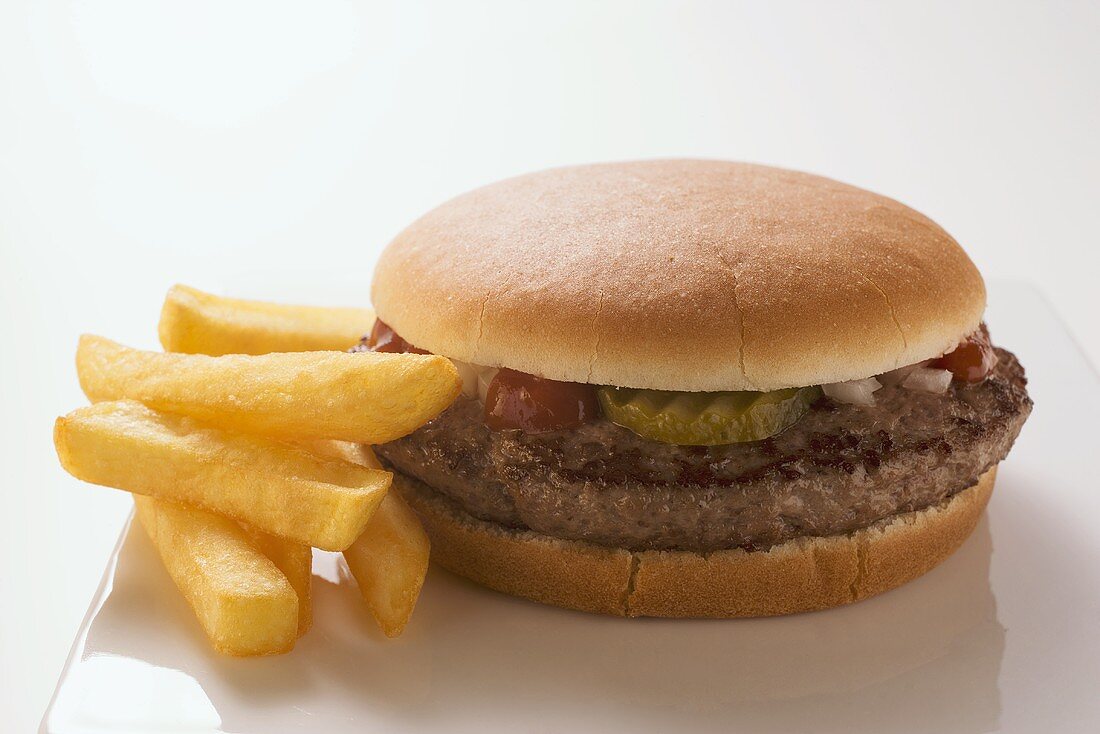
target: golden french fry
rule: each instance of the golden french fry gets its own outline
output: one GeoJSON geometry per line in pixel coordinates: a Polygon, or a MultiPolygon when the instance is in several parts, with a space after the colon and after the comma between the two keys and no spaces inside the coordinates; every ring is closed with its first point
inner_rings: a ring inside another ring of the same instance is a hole
{"type": "Polygon", "coordinates": [[[85,481],[191,505],[242,521],[266,533],[335,552],[349,546],[361,533],[390,486],[390,473],[315,454],[282,442],[210,428],[185,417],[162,414],[133,401],[103,402],[79,409],[55,421],[54,441],[61,464],[68,472],[85,481]]]}
{"type": "Polygon", "coordinates": [[[157,410],[190,416],[227,430],[292,438],[331,438],[367,443],[382,443],[407,435],[451,405],[461,388],[454,364],[444,357],[429,355],[326,352],[210,356],[152,352],[130,349],[101,337],[81,336],[76,359],[81,386],[93,402],[123,399],[135,399],[157,410]]]}
{"type": "Polygon", "coordinates": [[[362,444],[345,441],[324,439],[320,440],[297,441],[296,444],[313,453],[333,458],[339,459],[373,469],[384,469],[369,446],[362,444]]]}
{"type": "MultiPolygon", "coordinates": [[[[395,493],[388,493],[371,519],[363,533],[343,554],[350,570],[357,582],[362,597],[386,636],[392,638],[401,634],[415,607],[428,567],[430,551],[429,539],[414,511],[395,493]]],[[[370,447],[340,442],[326,442],[327,445],[315,447],[318,452],[341,457],[369,467],[381,468],[370,447]]]]}
{"type": "Polygon", "coordinates": [[[346,350],[355,345],[362,336],[371,330],[375,317],[372,310],[364,308],[333,308],[285,305],[220,297],[177,284],[169,290],[162,310],[159,327],[160,340],[165,351],[215,355],[230,354],[261,354],[272,352],[346,350]]]}
{"type": "Polygon", "coordinates": [[[416,515],[398,495],[387,495],[376,511],[364,532],[343,554],[350,570],[357,582],[363,599],[387,638],[401,635],[413,611],[426,575],[430,551],[429,540],[416,515]]]}
{"type": "Polygon", "coordinates": [[[224,517],[148,497],[135,495],[136,514],[156,548],[169,574],[191,607],[216,650],[229,655],[247,656],[283,653],[293,648],[297,637],[299,601],[293,588],[281,571],[252,544],[238,524],[224,517]]]}
{"type": "Polygon", "coordinates": [[[283,573],[296,593],[298,601],[298,637],[304,635],[312,625],[312,547],[259,531],[247,525],[242,526],[257,548],[283,573]]]}

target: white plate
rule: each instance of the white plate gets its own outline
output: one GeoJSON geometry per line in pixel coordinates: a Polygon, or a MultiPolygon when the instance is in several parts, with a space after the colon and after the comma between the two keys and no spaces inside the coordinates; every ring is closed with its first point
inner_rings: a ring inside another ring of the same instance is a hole
{"type": "Polygon", "coordinates": [[[1100,486],[1096,479],[1100,382],[1042,297],[1027,287],[1011,285],[992,290],[989,319],[996,341],[1018,352],[1029,373],[1036,408],[1009,460],[1003,464],[988,515],[958,553],[932,572],[905,587],[845,608],[783,618],[730,621],[621,620],[546,608],[485,590],[434,569],[407,632],[398,640],[383,639],[360,605],[356,589],[335,555],[316,555],[316,625],[290,655],[245,661],[212,654],[196,623],[138,528],[125,530],[62,675],[41,731],[59,734],[94,732],[463,732],[874,731],[1100,732],[1100,486]]]}

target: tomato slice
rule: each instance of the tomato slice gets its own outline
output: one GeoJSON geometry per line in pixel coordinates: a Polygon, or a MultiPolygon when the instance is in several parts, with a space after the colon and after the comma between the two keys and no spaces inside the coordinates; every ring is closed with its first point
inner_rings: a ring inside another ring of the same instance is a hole
{"type": "Polygon", "coordinates": [[[956,380],[969,383],[977,383],[987,378],[997,364],[997,358],[990,341],[988,329],[983,321],[978,330],[968,336],[952,351],[932,362],[931,367],[950,371],[956,380]]]}
{"type": "Polygon", "coordinates": [[[538,433],[577,427],[598,415],[599,406],[594,387],[588,384],[556,381],[509,369],[500,369],[490,384],[486,395],[484,419],[491,430],[520,429],[530,433],[538,433]]]}
{"type": "Polygon", "coordinates": [[[370,335],[367,339],[366,346],[369,351],[391,353],[405,353],[430,354],[427,351],[417,348],[398,335],[392,328],[379,319],[376,319],[370,335]]]}

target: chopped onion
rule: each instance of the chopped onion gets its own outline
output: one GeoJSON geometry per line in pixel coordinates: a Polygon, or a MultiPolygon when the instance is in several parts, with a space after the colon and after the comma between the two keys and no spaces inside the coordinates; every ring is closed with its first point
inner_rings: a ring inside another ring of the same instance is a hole
{"type": "Polygon", "coordinates": [[[862,379],[822,385],[822,389],[827,396],[838,402],[857,405],[869,406],[874,404],[874,392],[882,387],[881,383],[873,377],[862,379]]]}
{"type": "Polygon", "coordinates": [[[478,393],[478,379],[479,381],[478,369],[475,365],[451,359],[457,370],[462,383],[462,389],[463,395],[469,398],[477,397],[478,393]]]}
{"type": "Polygon", "coordinates": [[[902,383],[903,388],[931,393],[942,393],[946,391],[952,380],[952,373],[946,370],[924,367],[920,367],[910,372],[902,383]]]}
{"type": "Polygon", "coordinates": [[[499,370],[495,368],[481,366],[452,359],[461,379],[463,395],[471,398],[475,397],[485,402],[488,386],[499,370]]]}
{"type": "Polygon", "coordinates": [[[929,364],[930,360],[901,367],[892,371],[881,374],[876,378],[885,386],[893,386],[902,384],[905,380],[913,371],[929,364]]]}
{"type": "Polygon", "coordinates": [[[486,402],[488,387],[499,370],[497,368],[485,367],[478,367],[478,381],[477,394],[482,403],[486,402]]]}

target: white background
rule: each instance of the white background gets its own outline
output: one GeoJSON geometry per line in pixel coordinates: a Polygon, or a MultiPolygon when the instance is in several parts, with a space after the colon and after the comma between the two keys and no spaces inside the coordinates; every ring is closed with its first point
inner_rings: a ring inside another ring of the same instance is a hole
{"type": "Polygon", "coordinates": [[[90,330],[139,346],[153,347],[160,300],[174,281],[237,295],[340,304],[366,303],[370,267],[379,250],[403,225],[446,197],[503,176],[559,164],[652,156],[702,156],[750,160],[817,172],[893,196],[932,216],[957,237],[987,277],[1035,282],[1059,310],[1094,361],[1099,359],[1096,232],[1100,223],[1100,5],[1093,3],[577,3],[501,3],[197,2],[5,2],[0,3],[0,466],[5,480],[0,540],[0,688],[5,692],[5,730],[28,731],[36,725],[129,503],[124,494],[68,481],[56,465],[50,438],[52,418],[82,403],[71,360],[77,334],[90,330]]]}

